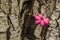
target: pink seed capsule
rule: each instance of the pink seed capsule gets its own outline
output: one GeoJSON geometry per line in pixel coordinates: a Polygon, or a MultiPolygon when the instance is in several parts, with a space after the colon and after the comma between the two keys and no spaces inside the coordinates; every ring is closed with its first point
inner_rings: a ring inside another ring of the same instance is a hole
{"type": "Polygon", "coordinates": [[[42,27],[45,26],[44,22],[45,21],[41,20],[40,24],[42,27]]]}
{"type": "Polygon", "coordinates": [[[48,24],[49,23],[49,19],[47,18],[45,18],[43,19],[45,24],[48,24]]]}
{"type": "Polygon", "coordinates": [[[35,16],[35,20],[40,20],[40,17],[39,16],[35,16]]]}
{"type": "Polygon", "coordinates": [[[39,24],[41,20],[35,20],[35,23],[38,24],[39,24]]]}
{"type": "Polygon", "coordinates": [[[41,18],[43,18],[42,14],[38,14],[40,13],[36,14],[41,18]]]}

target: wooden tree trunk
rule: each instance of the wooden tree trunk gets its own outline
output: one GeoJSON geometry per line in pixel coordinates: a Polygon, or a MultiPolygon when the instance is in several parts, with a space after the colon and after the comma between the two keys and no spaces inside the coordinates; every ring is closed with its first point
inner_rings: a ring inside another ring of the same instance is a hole
{"type": "Polygon", "coordinates": [[[20,9],[20,7],[19,3],[20,5],[19,0],[0,0],[0,40],[20,40],[20,28],[19,24],[20,26],[19,22],[19,18],[18,17],[20,11],[19,7],[20,9]]]}
{"type": "Polygon", "coordinates": [[[60,36],[59,32],[60,34],[60,0],[0,0],[0,40],[60,40],[59,36],[60,38],[60,36]],[[43,14],[45,18],[46,17],[50,18],[50,22],[51,20],[50,24],[44,27],[42,27],[38,25],[35,24],[34,15],[35,17],[36,13],[38,13],[38,12],[43,14]]]}

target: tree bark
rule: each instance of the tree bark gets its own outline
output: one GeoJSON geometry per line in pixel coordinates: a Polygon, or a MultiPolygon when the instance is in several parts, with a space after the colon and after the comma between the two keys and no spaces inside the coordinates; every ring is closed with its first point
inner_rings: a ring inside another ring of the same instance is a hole
{"type": "Polygon", "coordinates": [[[0,0],[0,40],[60,40],[60,0],[0,0]],[[38,14],[38,12],[44,15],[44,17],[48,17],[50,20],[50,24],[45,26],[46,27],[41,27],[40,25],[36,25],[35,22],[34,16],[35,16],[37,12],[38,14]]]}

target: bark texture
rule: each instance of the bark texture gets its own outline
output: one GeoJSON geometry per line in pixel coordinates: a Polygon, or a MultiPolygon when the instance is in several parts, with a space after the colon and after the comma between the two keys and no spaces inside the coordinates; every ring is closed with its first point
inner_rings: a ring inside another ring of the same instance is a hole
{"type": "Polygon", "coordinates": [[[0,40],[60,40],[60,0],[0,0],[0,40]],[[38,12],[43,14],[45,18],[46,17],[50,18],[50,24],[45,26],[46,27],[42,27],[40,26],[35,24],[35,22],[34,15],[35,17],[36,13],[39,13],[38,12]]]}

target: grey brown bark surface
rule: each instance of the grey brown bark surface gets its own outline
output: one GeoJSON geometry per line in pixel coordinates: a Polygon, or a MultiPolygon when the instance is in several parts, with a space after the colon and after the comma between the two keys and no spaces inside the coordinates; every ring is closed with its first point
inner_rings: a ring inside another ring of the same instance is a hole
{"type": "Polygon", "coordinates": [[[60,0],[0,0],[0,40],[60,40],[60,0]],[[43,14],[45,18],[46,17],[47,17],[51,20],[49,25],[44,26],[46,27],[41,27],[40,25],[36,25],[35,23],[34,16],[37,14],[35,13],[39,13],[38,12],[43,14]]]}

